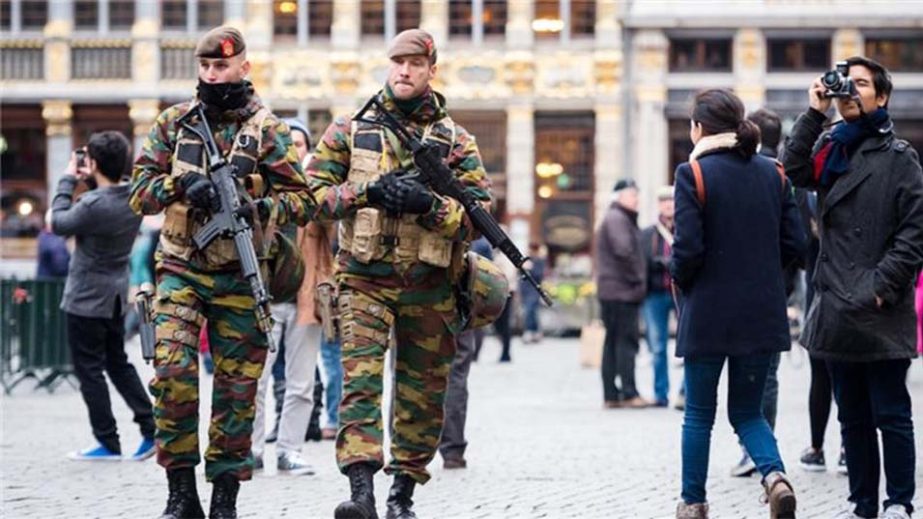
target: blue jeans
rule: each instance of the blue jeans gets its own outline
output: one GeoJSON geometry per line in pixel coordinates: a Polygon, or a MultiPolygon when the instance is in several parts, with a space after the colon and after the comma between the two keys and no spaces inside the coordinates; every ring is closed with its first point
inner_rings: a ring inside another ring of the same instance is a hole
{"type": "Polygon", "coordinates": [[[885,469],[887,499],[883,504],[885,508],[894,505],[903,505],[910,514],[913,510],[912,503],[915,491],[915,466],[916,462],[911,399],[907,386],[907,372],[911,363],[909,359],[866,362],[827,362],[837,406],[848,470],[850,492],[849,501],[856,504],[855,513],[861,517],[877,517],[882,455],[885,469]],[[880,431],[882,449],[879,450],[878,431],[880,431]]]}
{"type": "Polygon", "coordinates": [[[536,298],[523,301],[524,317],[524,330],[530,332],[540,332],[540,326],[538,314],[539,312],[539,300],[536,298]]]}
{"type": "Polygon", "coordinates": [[[338,409],[342,397],[343,381],[343,368],[341,362],[341,345],[339,339],[335,338],[330,340],[322,336],[321,351],[322,368],[325,375],[326,421],[325,427],[332,428],[338,428],[338,409]]]}
{"type": "Polygon", "coordinates": [[[667,353],[667,344],[669,333],[668,328],[669,316],[674,307],[672,298],[669,292],[663,291],[650,292],[644,302],[642,311],[646,326],[646,337],[649,349],[653,357],[654,381],[654,392],[656,401],[667,401],[669,392],[669,383],[667,353]]]}
{"type": "Polygon", "coordinates": [[[686,358],[684,369],[685,373],[686,402],[682,438],[682,498],[687,504],[706,503],[706,488],[711,432],[715,419],[717,404],[717,390],[721,372],[726,360],[729,366],[728,399],[728,419],[763,477],[774,471],[785,472],[774,435],[761,411],[762,400],[771,354],[738,357],[714,356],[686,358]]]}

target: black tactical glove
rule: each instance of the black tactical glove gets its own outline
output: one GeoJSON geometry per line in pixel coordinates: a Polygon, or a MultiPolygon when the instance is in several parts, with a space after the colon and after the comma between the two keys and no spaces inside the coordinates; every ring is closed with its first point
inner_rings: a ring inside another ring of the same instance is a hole
{"type": "Polygon", "coordinates": [[[401,212],[411,214],[423,214],[427,213],[431,210],[434,200],[433,195],[429,189],[419,181],[413,178],[402,178],[397,186],[399,194],[393,197],[399,199],[401,207],[401,212]]]}
{"type": "Polygon", "coordinates": [[[268,220],[269,215],[267,207],[258,200],[255,200],[251,203],[246,203],[241,205],[235,212],[236,215],[245,219],[251,227],[254,225],[254,214],[259,221],[260,222],[268,220]]]}
{"type": "Polygon", "coordinates": [[[398,186],[399,182],[397,175],[393,173],[389,173],[372,182],[367,185],[367,197],[369,204],[381,207],[390,213],[397,213],[401,212],[402,201],[398,196],[399,190],[398,186]]]}
{"type": "Polygon", "coordinates": [[[179,178],[179,185],[186,198],[192,206],[199,208],[211,210],[213,212],[219,209],[220,203],[216,190],[213,184],[209,179],[202,175],[192,173],[188,173],[179,178]]]}

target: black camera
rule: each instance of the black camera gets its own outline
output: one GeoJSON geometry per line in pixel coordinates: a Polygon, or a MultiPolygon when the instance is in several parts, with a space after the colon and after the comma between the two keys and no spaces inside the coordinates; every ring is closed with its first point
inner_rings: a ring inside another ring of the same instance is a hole
{"type": "Polygon", "coordinates": [[[86,155],[87,153],[85,148],[80,148],[75,151],[76,161],[76,166],[78,171],[86,167],[86,155]]]}
{"type": "Polygon", "coordinates": [[[824,98],[851,98],[857,96],[854,82],[848,75],[848,71],[849,67],[846,61],[840,61],[835,64],[835,68],[827,72],[822,76],[821,81],[826,90],[824,93],[824,98]]]}

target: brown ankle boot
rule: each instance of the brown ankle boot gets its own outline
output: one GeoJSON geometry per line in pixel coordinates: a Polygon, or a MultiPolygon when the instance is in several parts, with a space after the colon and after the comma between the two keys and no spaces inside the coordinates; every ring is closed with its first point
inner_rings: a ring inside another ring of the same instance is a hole
{"type": "Polygon", "coordinates": [[[773,472],[764,477],[763,484],[765,491],[765,500],[770,505],[770,519],[795,519],[796,500],[792,485],[783,473],[779,472],[773,472]]]}
{"type": "Polygon", "coordinates": [[[708,503],[703,503],[687,504],[681,501],[677,506],[676,519],[708,519],[708,503]]]}

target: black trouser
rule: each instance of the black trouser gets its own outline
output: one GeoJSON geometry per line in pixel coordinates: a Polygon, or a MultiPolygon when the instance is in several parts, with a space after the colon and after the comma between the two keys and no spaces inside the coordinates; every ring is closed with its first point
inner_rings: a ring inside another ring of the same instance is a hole
{"type": "Polygon", "coordinates": [[[500,315],[495,322],[494,326],[500,338],[502,347],[500,361],[507,361],[511,360],[510,354],[512,333],[511,326],[511,319],[512,295],[506,301],[503,309],[500,315]]]}
{"type": "Polygon", "coordinates": [[[825,431],[828,423],[832,399],[832,391],[829,371],[824,360],[809,357],[811,369],[811,378],[809,394],[809,413],[811,432],[811,448],[821,450],[824,444],[825,431]]]}
{"type": "Polygon", "coordinates": [[[911,399],[905,383],[910,360],[888,360],[869,362],[828,362],[845,447],[850,491],[849,500],[856,504],[855,513],[862,517],[877,517],[881,460],[876,429],[880,430],[888,499],[884,503],[885,508],[894,504],[904,505],[910,513],[915,489],[915,453],[911,399]]]}
{"type": "Polygon", "coordinates": [[[442,433],[438,447],[443,459],[456,458],[463,458],[467,443],[464,433],[466,420],[468,397],[467,380],[474,355],[476,330],[468,330],[457,336],[456,351],[451,367],[446,394],[444,408],[444,421],[442,433]]]}
{"type": "Polygon", "coordinates": [[[121,453],[116,422],[112,412],[105,372],[134,414],[134,421],[139,424],[142,436],[153,439],[155,429],[151,403],[137,372],[129,362],[124,347],[124,322],[117,308],[116,315],[111,319],[83,317],[67,313],[67,331],[74,369],[80,385],[80,391],[88,409],[91,426],[96,439],[113,453],[121,453]]]}
{"type": "Polygon", "coordinates": [[[606,329],[601,370],[603,382],[604,398],[607,402],[629,399],[639,396],[635,384],[635,359],[639,346],[639,329],[638,325],[639,311],[640,304],[615,301],[600,300],[601,306],[603,323],[606,329]],[[614,382],[617,376],[620,380],[620,387],[614,382]]]}

